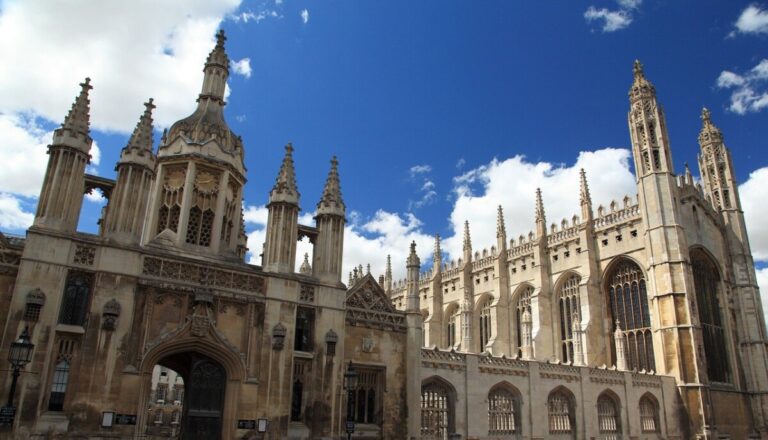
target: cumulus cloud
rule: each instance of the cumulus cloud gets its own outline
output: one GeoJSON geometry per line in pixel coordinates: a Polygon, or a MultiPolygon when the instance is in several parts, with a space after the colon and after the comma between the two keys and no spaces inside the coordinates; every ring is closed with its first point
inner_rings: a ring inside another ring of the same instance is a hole
{"type": "Polygon", "coordinates": [[[34,215],[29,209],[24,207],[21,199],[12,195],[0,192],[0,228],[5,228],[13,230],[22,230],[28,228],[33,223],[34,215]]]}
{"type": "Polygon", "coordinates": [[[747,34],[768,34],[768,11],[758,5],[754,4],[746,7],[740,15],[735,24],[735,30],[728,36],[735,36],[736,33],[747,34]]]}
{"type": "Polygon", "coordinates": [[[757,269],[756,272],[757,283],[760,290],[764,316],[764,317],[768,323],[768,267],[765,268],[757,269]]]}
{"type": "Polygon", "coordinates": [[[309,12],[307,9],[303,9],[300,13],[300,15],[301,19],[304,24],[307,24],[309,20],[309,12]]]}
{"type": "MultiPolygon", "coordinates": [[[[269,18],[282,18],[282,16],[277,10],[263,9],[265,10],[254,11],[250,10],[231,15],[230,18],[234,21],[238,23],[247,23],[252,21],[258,24],[258,23],[269,18]]],[[[275,2],[276,6],[280,6],[282,2],[275,2]]]]}
{"type": "Polygon", "coordinates": [[[580,214],[579,199],[579,169],[585,168],[595,211],[600,204],[606,206],[613,200],[619,201],[627,194],[635,201],[636,189],[633,173],[630,169],[630,153],[628,149],[606,148],[601,150],[581,152],[573,165],[554,164],[546,162],[530,162],[523,156],[516,156],[502,160],[495,159],[487,164],[466,172],[454,179],[454,190],[456,198],[450,218],[453,235],[445,240],[444,248],[454,257],[461,255],[464,220],[469,220],[473,245],[476,251],[496,244],[496,206],[503,206],[508,238],[517,240],[520,234],[527,236],[529,231],[535,229],[535,188],[541,188],[548,225],[552,223],[560,224],[562,219],[571,220],[574,214],[580,214]]]}
{"type": "Polygon", "coordinates": [[[749,236],[753,257],[757,260],[768,262],[768,224],[764,221],[768,215],[768,206],[765,202],[765,190],[768,186],[768,167],[763,167],[752,172],[747,180],[739,186],[739,193],[746,224],[749,236]]]}
{"type": "Polygon", "coordinates": [[[240,0],[221,0],[209,2],[166,1],[160,9],[151,1],[125,2],[88,2],[81,0],[66,3],[33,0],[21,2],[5,2],[0,17],[0,58],[13,61],[0,69],[0,111],[6,114],[30,111],[36,115],[57,123],[62,120],[78,90],[78,83],[91,76],[94,88],[91,92],[92,128],[129,133],[143,108],[142,103],[152,95],[157,105],[154,117],[157,125],[166,126],[191,112],[202,80],[201,66],[214,44],[214,35],[222,19],[238,7],[240,0]]]}
{"type": "Polygon", "coordinates": [[[412,166],[409,170],[411,177],[413,177],[419,174],[421,174],[431,172],[432,168],[431,166],[427,164],[422,164],[424,165],[418,165],[412,166]]]}
{"type": "Polygon", "coordinates": [[[234,73],[241,75],[249,79],[252,73],[252,69],[250,63],[250,58],[244,58],[238,61],[231,61],[231,67],[234,73]]]}
{"type": "Polygon", "coordinates": [[[602,23],[602,32],[612,32],[626,28],[632,23],[634,12],[638,9],[643,0],[617,0],[618,9],[614,10],[606,8],[598,8],[590,5],[584,13],[584,17],[588,23],[595,22],[602,23]]]}
{"type": "Polygon", "coordinates": [[[38,124],[34,117],[23,114],[0,114],[0,163],[5,164],[0,175],[0,192],[11,193],[28,197],[35,197],[39,195],[48,160],[47,151],[47,146],[52,137],[52,131],[47,131],[38,124]]]}
{"type": "Polygon", "coordinates": [[[436,185],[430,176],[432,169],[431,165],[425,164],[412,166],[409,170],[410,179],[418,185],[418,189],[416,191],[418,198],[415,200],[409,200],[408,210],[409,211],[423,207],[433,203],[437,197],[437,193],[435,190],[436,185]]]}
{"type": "Polygon", "coordinates": [[[743,74],[736,73],[732,71],[725,70],[721,72],[716,82],[717,86],[722,89],[731,90],[730,103],[728,109],[733,112],[742,115],[752,112],[759,112],[768,106],[768,59],[762,59],[759,63],[743,74]]]}

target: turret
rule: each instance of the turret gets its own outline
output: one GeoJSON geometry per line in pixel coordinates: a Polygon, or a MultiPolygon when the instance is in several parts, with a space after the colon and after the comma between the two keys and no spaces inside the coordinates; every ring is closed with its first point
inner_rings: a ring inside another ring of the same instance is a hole
{"type": "Polygon", "coordinates": [[[156,157],[153,153],[153,130],[152,111],[155,107],[151,98],[145,105],[145,110],[140,118],[128,143],[122,150],[116,167],[117,177],[106,218],[105,229],[107,237],[128,243],[137,243],[140,239],[143,227],[152,184],[155,174],[156,157]]]}
{"type": "Polygon", "coordinates": [[[442,267],[442,255],[440,239],[440,235],[438,233],[435,237],[435,243],[433,255],[433,274],[436,274],[441,271],[442,267]]]}
{"type": "Polygon", "coordinates": [[[671,173],[673,169],[664,113],[657,101],[655,88],[644,76],[643,66],[639,61],[635,61],[633,69],[634,80],[629,92],[629,98],[631,107],[628,117],[635,161],[635,169],[638,179],[642,176],[658,172],[671,173]]]}
{"type": "Polygon", "coordinates": [[[580,200],[582,220],[588,225],[592,225],[593,215],[592,202],[585,171],[583,168],[580,171],[580,200]]]}
{"type": "Polygon", "coordinates": [[[90,160],[90,152],[92,141],[89,130],[89,101],[90,79],[86,78],[84,83],[80,84],[81,90],[64,121],[61,127],[54,131],[52,143],[48,148],[49,160],[33,225],[64,232],[74,232],[77,226],[85,188],[85,169],[90,160]]]}
{"type": "Polygon", "coordinates": [[[724,143],[724,137],[720,130],[712,123],[710,110],[703,108],[701,116],[703,125],[698,138],[701,151],[698,157],[700,172],[705,192],[718,210],[741,210],[730,151],[726,147],[724,143]]]}
{"type": "Polygon", "coordinates": [[[391,256],[387,255],[386,267],[384,277],[384,288],[387,294],[387,295],[391,296],[392,290],[392,285],[393,279],[391,261],[391,256]]]}
{"type": "Polygon", "coordinates": [[[497,229],[496,227],[497,246],[498,254],[502,256],[506,259],[505,253],[507,246],[507,239],[504,219],[502,206],[500,204],[497,209],[497,229]]]}
{"type": "Polygon", "coordinates": [[[318,231],[318,236],[314,252],[314,274],[322,280],[341,284],[341,279],[345,218],[345,205],[342,198],[338,168],[338,161],[335,156],[331,160],[331,165],[321,199],[317,205],[317,214],[315,218],[318,231]]]}
{"type": "Polygon", "coordinates": [[[295,264],[298,230],[299,194],[296,183],[294,165],[292,156],[293,148],[290,142],[285,148],[285,154],[275,184],[269,195],[268,212],[268,217],[265,246],[263,260],[263,266],[266,271],[285,273],[293,273],[295,264]]]}
{"type": "Polygon", "coordinates": [[[406,313],[420,313],[419,282],[419,278],[420,260],[416,253],[416,245],[414,240],[410,247],[410,252],[408,257],[406,266],[407,272],[407,286],[406,309],[406,313]]]}
{"type": "Polygon", "coordinates": [[[545,237],[547,233],[546,218],[542,198],[542,194],[540,188],[536,188],[536,204],[535,211],[536,233],[537,237],[541,239],[545,237]]]}

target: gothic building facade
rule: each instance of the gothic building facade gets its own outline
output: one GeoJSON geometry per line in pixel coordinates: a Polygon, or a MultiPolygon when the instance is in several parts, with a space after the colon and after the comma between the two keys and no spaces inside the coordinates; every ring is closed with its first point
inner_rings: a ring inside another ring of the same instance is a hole
{"type": "MultiPolygon", "coordinates": [[[[300,196],[295,179],[292,145],[288,145],[267,205],[269,213],[261,266],[247,264],[242,199],[246,176],[243,141],[225,124],[223,108],[229,65],[222,32],[205,63],[202,90],[192,115],[171,125],[154,151],[151,99],[118,160],[116,180],[85,174],[90,152],[88,79],[49,147],[49,162],[34,221],[24,237],[0,234],[0,325],[4,329],[0,355],[7,357],[12,343],[26,330],[34,346],[31,361],[23,367],[12,399],[16,409],[12,423],[0,426],[1,438],[127,439],[169,437],[188,439],[342,439],[352,425],[357,439],[768,438],[768,366],[765,325],[730,156],[720,132],[704,112],[699,163],[703,185],[695,185],[690,172],[675,177],[663,113],[638,62],[630,92],[629,119],[639,198],[593,209],[585,174],[581,173],[581,216],[547,227],[542,194],[537,194],[535,233],[509,241],[500,209],[496,245],[474,253],[466,224],[462,259],[444,265],[437,238],[433,268],[423,274],[414,244],[409,251],[406,281],[393,282],[390,267],[379,280],[359,269],[346,285],[342,281],[345,212],[336,157],[332,160],[313,225],[299,225],[300,196]],[[97,235],[76,231],[83,195],[97,188],[108,198],[97,235]],[[306,237],[313,245],[312,258],[296,269],[296,242],[306,237]]],[[[12,373],[3,369],[2,390],[12,392],[12,373]]]]}

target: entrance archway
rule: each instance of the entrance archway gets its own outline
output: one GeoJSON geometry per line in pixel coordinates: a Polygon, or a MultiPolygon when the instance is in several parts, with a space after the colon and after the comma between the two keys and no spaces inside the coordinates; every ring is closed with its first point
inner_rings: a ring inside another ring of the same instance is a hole
{"type": "Polygon", "coordinates": [[[159,360],[156,364],[175,370],[183,378],[184,387],[183,411],[180,423],[179,440],[218,440],[222,438],[222,428],[227,380],[226,370],[220,363],[198,352],[191,351],[172,354],[159,360]]]}

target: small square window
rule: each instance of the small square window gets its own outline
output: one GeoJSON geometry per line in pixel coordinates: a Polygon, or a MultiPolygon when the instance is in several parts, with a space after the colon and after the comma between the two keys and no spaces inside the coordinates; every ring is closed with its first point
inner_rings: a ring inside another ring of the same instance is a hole
{"type": "Polygon", "coordinates": [[[25,308],[24,319],[25,321],[36,322],[38,321],[41,313],[42,305],[38,304],[31,303],[27,303],[25,308]]]}

